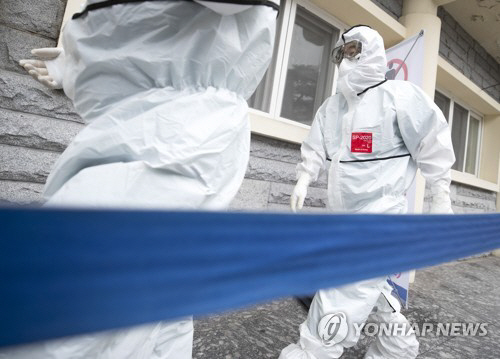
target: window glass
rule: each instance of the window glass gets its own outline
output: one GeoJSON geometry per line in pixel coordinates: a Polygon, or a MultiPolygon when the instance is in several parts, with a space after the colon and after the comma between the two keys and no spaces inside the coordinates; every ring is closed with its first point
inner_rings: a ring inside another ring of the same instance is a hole
{"type": "Polygon", "coordinates": [[[467,145],[466,163],[465,168],[465,172],[470,173],[475,175],[477,166],[477,157],[479,145],[479,133],[480,121],[472,116],[470,118],[469,125],[467,145]]]}
{"type": "Polygon", "coordinates": [[[449,122],[449,121],[450,99],[440,93],[436,91],[435,94],[434,101],[439,108],[440,108],[444,115],[447,121],[449,122]]]}
{"type": "Polygon", "coordinates": [[[333,64],[330,60],[330,54],[338,33],[334,27],[302,8],[298,5],[293,31],[289,58],[281,113],[282,117],[290,119],[306,124],[311,124],[316,111],[331,92],[331,84],[333,76],[333,64]]]}
{"type": "Polygon", "coordinates": [[[478,171],[478,156],[480,148],[480,140],[481,123],[482,119],[467,109],[459,105],[454,101],[441,93],[436,91],[434,100],[436,104],[442,111],[449,123],[450,121],[450,103],[453,107],[453,119],[451,122],[451,131],[453,148],[456,156],[456,161],[452,168],[458,171],[465,172],[476,175],[478,171]]]}
{"type": "Polygon", "coordinates": [[[459,105],[455,103],[454,106],[452,128],[452,141],[455,154],[456,158],[456,161],[452,168],[459,171],[463,171],[465,152],[465,146],[467,126],[468,115],[468,111],[459,105]]]}

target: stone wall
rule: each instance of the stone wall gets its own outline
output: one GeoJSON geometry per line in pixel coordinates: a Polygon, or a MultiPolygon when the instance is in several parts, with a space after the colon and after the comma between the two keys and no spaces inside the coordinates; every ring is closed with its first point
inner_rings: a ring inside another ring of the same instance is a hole
{"type": "Polygon", "coordinates": [[[402,16],[403,0],[372,0],[372,1],[383,9],[390,15],[394,18],[398,19],[402,16]]]}
{"type": "Polygon", "coordinates": [[[452,198],[452,205],[455,213],[459,214],[462,213],[479,213],[496,212],[496,193],[457,183],[453,183],[451,188],[452,198]]]}
{"type": "MultiPolygon", "coordinates": [[[[252,134],[251,150],[249,164],[242,187],[230,207],[236,210],[251,210],[290,211],[290,196],[296,182],[295,171],[296,166],[300,159],[300,146],[252,134]]],[[[304,211],[309,212],[324,212],[326,208],[326,188],[327,184],[326,173],[323,173],[316,183],[312,183],[308,191],[308,197],[305,202],[304,211]]]]}
{"type": "Polygon", "coordinates": [[[33,79],[17,64],[20,59],[31,57],[30,50],[34,48],[56,46],[66,1],[60,0],[15,1],[10,0],[0,1],[0,201],[4,203],[37,203],[41,201],[41,190],[51,167],[63,150],[82,126],[81,120],[74,112],[71,104],[61,91],[48,90],[33,79]]]}
{"type": "Polygon", "coordinates": [[[496,61],[494,57],[487,53],[485,49],[466,32],[454,18],[441,7],[438,7],[438,15],[442,21],[439,54],[477,85],[481,88],[485,88],[485,92],[492,96],[496,101],[500,102],[500,86],[493,86],[500,83],[500,63],[496,61]]]}
{"type": "MultiPolygon", "coordinates": [[[[452,207],[455,214],[480,213],[491,213],[496,212],[496,193],[482,189],[477,188],[454,182],[453,182],[450,188],[452,204],[452,207]]],[[[431,198],[430,189],[427,185],[426,189],[424,203],[424,213],[428,212],[430,205],[431,198]]]]}

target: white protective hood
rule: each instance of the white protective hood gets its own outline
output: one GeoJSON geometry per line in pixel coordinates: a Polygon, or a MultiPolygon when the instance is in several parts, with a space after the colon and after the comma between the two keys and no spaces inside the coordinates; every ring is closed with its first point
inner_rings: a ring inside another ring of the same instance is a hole
{"type": "Polygon", "coordinates": [[[377,84],[385,80],[385,76],[387,61],[382,37],[375,31],[367,26],[360,25],[352,28],[346,31],[337,42],[336,47],[353,40],[361,41],[362,45],[362,51],[359,59],[353,61],[344,59],[339,66],[339,72],[338,89],[343,93],[346,98],[359,94],[369,87],[377,84]]]}

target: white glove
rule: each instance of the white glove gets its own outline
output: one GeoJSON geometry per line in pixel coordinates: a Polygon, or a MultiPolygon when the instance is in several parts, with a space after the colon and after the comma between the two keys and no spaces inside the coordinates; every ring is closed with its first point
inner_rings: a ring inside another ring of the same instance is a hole
{"type": "Polygon", "coordinates": [[[291,196],[291,208],[293,212],[302,209],[307,193],[308,187],[311,181],[311,176],[307,173],[303,172],[300,176],[294,189],[291,196]]]}
{"type": "Polygon", "coordinates": [[[19,61],[19,64],[35,79],[50,89],[62,89],[62,76],[61,65],[64,55],[64,50],[61,48],[40,48],[31,50],[32,54],[40,59],[23,59],[19,61]]]}
{"type": "Polygon", "coordinates": [[[430,213],[437,214],[453,214],[449,192],[443,189],[437,189],[432,191],[433,192],[432,201],[430,207],[430,213]]]}

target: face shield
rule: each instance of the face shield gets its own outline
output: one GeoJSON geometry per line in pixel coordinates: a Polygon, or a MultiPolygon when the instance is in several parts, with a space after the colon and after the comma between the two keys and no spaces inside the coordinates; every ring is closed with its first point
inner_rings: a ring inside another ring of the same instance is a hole
{"type": "Polygon", "coordinates": [[[357,40],[353,40],[348,42],[333,49],[332,54],[332,60],[335,64],[339,65],[344,58],[351,60],[359,59],[362,49],[362,42],[357,40]]]}

